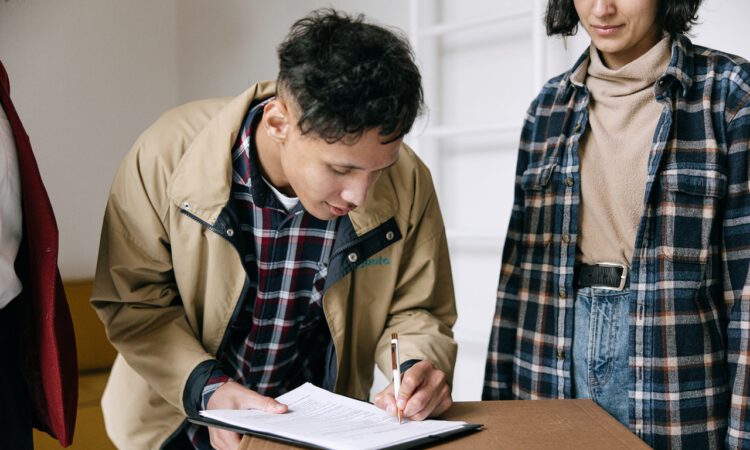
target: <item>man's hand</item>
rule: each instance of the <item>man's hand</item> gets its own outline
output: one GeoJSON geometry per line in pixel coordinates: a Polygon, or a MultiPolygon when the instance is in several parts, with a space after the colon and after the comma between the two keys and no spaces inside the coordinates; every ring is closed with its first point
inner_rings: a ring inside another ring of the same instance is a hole
{"type": "MultiPolygon", "coordinates": [[[[270,397],[264,396],[246,388],[238,383],[233,381],[229,381],[217,389],[211,396],[206,409],[254,409],[264,411],[270,413],[286,413],[288,409],[287,406],[270,397]]],[[[241,440],[240,434],[234,432],[212,427],[208,428],[212,447],[218,450],[235,450],[239,447],[241,440]]]]}
{"type": "Polygon", "coordinates": [[[451,390],[446,380],[447,376],[443,371],[437,368],[429,361],[421,361],[410,368],[403,374],[398,399],[394,398],[393,387],[392,383],[385,389],[376,395],[374,399],[374,404],[395,417],[398,409],[402,409],[405,417],[411,420],[423,420],[429,417],[438,416],[444,412],[452,405],[451,390]]]}

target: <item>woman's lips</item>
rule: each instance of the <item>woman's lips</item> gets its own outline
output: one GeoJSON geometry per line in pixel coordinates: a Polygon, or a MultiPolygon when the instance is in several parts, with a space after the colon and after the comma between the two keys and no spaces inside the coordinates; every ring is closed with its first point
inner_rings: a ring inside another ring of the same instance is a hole
{"type": "Polygon", "coordinates": [[[622,27],[622,25],[593,25],[591,28],[595,31],[597,35],[604,36],[610,36],[614,34],[619,31],[622,27]]]}

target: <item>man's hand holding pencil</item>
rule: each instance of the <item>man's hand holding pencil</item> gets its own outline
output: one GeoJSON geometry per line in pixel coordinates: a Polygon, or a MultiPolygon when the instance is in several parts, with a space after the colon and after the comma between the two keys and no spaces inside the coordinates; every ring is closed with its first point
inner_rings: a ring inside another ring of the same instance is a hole
{"type": "Polygon", "coordinates": [[[401,374],[400,369],[400,359],[398,353],[398,336],[394,333],[391,340],[391,356],[393,372],[393,380],[389,386],[375,396],[374,404],[378,407],[399,418],[400,423],[403,416],[410,420],[423,420],[429,417],[436,417],[446,411],[452,404],[451,389],[447,382],[446,374],[429,361],[420,361],[401,374]]]}

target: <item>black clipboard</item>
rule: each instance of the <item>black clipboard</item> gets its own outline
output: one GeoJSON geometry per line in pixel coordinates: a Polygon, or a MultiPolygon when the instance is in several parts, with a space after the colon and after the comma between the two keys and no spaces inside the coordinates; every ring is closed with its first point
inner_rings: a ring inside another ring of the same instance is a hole
{"type": "MultiPolygon", "coordinates": [[[[319,446],[305,441],[301,441],[270,433],[244,428],[234,426],[220,421],[205,417],[189,417],[188,421],[195,424],[220,428],[236,432],[242,434],[247,434],[260,437],[279,442],[305,448],[316,449],[326,449],[326,447],[319,446]]],[[[381,447],[380,450],[403,450],[430,446],[440,441],[450,440],[472,432],[481,431],[483,424],[478,424],[468,423],[458,428],[444,432],[431,435],[386,447],[381,447]]]]}

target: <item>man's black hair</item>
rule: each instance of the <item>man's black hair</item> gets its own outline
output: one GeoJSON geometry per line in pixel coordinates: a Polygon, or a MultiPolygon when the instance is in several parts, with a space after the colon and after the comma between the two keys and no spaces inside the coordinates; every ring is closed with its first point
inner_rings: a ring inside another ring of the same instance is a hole
{"type": "Polygon", "coordinates": [[[376,25],[365,23],[363,15],[351,16],[327,8],[316,10],[293,24],[287,36],[278,49],[279,62],[278,91],[282,98],[291,97],[299,115],[298,126],[303,134],[312,133],[331,143],[339,141],[356,139],[369,129],[378,129],[381,136],[394,140],[406,134],[411,128],[423,105],[423,96],[420,73],[415,63],[412,50],[404,36],[376,25]]]}
{"type": "MultiPolygon", "coordinates": [[[[686,33],[697,20],[697,12],[702,0],[659,0],[656,20],[660,31],[665,32],[673,36],[677,34],[686,33]]],[[[571,36],[577,32],[579,18],[574,6],[574,0],[549,0],[547,6],[545,17],[546,31],[549,36],[556,35],[571,36]]]]}

